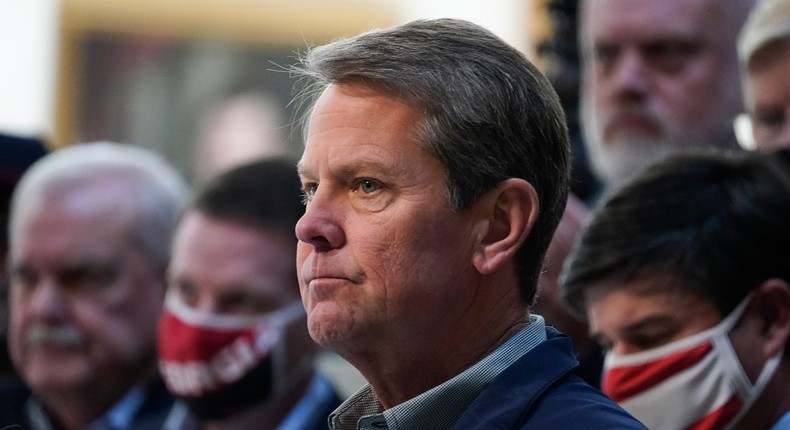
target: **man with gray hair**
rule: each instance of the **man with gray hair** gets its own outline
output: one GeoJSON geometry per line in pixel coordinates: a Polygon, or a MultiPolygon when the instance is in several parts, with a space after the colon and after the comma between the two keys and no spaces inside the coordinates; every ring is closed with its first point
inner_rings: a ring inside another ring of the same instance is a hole
{"type": "Polygon", "coordinates": [[[608,188],[622,184],[650,162],[692,147],[738,148],[732,124],[742,108],[739,87],[739,69],[735,46],[738,32],[755,0],[580,0],[579,47],[582,59],[581,101],[583,130],[590,160],[594,170],[608,188]]]}
{"type": "Polygon", "coordinates": [[[339,429],[644,429],[642,425],[576,375],[577,361],[570,341],[531,312],[543,258],[566,203],[568,188],[568,135],[560,102],[547,79],[520,53],[486,30],[467,21],[443,19],[418,21],[341,40],[308,51],[298,72],[309,79],[304,93],[311,106],[303,155],[298,164],[307,209],[296,226],[299,281],[311,336],[321,345],[336,351],[359,370],[370,383],[330,414],[330,428],[339,429]]]}
{"type": "Polygon", "coordinates": [[[9,344],[13,363],[33,392],[25,407],[29,422],[20,424],[35,429],[105,429],[124,430],[158,428],[174,403],[157,373],[156,330],[166,287],[165,272],[169,259],[169,245],[178,212],[186,191],[184,183],[171,167],[154,154],[135,146],[111,143],[74,145],[58,150],[37,162],[22,178],[13,197],[9,228],[10,324],[9,344]]]}
{"type": "Polygon", "coordinates": [[[773,149],[781,147],[790,147],[790,74],[790,0],[760,0],[750,15],[739,37],[738,49],[742,70],[742,84],[747,115],[751,125],[751,136],[746,136],[759,149],[773,149]]]}

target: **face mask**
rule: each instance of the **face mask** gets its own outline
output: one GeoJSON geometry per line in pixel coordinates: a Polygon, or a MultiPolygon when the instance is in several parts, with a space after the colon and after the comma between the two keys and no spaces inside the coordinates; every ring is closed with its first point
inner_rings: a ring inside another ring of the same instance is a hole
{"type": "Polygon", "coordinates": [[[728,334],[740,319],[751,298],[751,293],[721,323],[707,330],[651,350],[633,354],[621,355],[609,352],[605,360],[602,390],[650,429],[723,429],[733,425],[745,414],[762,392],[773,376],[781,360],[781,352],[767,361],[754,385],[744,371],[728,338],[728,334]]]}
{"type": "Polygon", "coordinates": [[[263,400],[280,389],[285,377],[283,350],[283,331],[292,322],[304,314],[301,302],[295,302],[275,312],[259,316],[218,315],[197,311],[184,304],[176,294],[168,294],[165,303],[165,310],[159,326],[159,340],[160,370],[171,392],[186,403],[192,413],[200,420],[213,420],[225,418],[263,400]]]}

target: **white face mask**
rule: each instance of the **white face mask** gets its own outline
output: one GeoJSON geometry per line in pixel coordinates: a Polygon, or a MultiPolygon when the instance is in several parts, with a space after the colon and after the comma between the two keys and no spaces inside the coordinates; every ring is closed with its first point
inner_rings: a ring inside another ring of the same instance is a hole
{"type": "Polygon", "coordinates": [[[751,293],[720,323],[712,328],[654,349],[633,354],[621,355],[612,352],[608,353],[604,365],[602,390],[650,429],[692,429],[697,430],[731,428],[749,409],[771,380],[782,359],[782,351],[766,362],[756,382],[752,384],[742,367],[727,335],[740,319],[752,297],[751,293]]]}

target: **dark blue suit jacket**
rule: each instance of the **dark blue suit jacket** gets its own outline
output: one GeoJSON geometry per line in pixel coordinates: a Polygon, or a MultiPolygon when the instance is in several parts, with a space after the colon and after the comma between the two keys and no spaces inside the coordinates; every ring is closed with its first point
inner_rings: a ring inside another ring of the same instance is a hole
{"type": "Polygon", "coordinates": [[[645,426],[641,424],[600,391],[584,382],[576,373],[578,365],[570,339],[552,328],[547,328],[548,339],[530,351],[499,375],[478,397],[453,427],[458,430],[506,430],[516,429],[559,430],[635,429],[646,430],[645,426]]]}

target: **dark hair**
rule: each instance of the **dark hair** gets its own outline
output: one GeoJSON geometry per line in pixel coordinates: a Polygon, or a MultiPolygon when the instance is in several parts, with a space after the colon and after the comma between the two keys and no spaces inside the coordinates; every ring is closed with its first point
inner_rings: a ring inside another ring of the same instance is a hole
{"type": "Polygon", "coordinates": [[[562,283],[563,297],[580,317],[585,313],[585,293],[588,288],[610,281],[620,282],[666,275],[675,281],[672,285],[710,300],[723,315],[729,314],[746,295],[767,279],[778,278],[790,282],[790,265],[787,261],[790,250],[790,181],[776,158],[756,153],[729,154],[696,152],[672,157],[648,168],[632,182],[606,199],[602,206],[598,209],[566,262],[562,283]]]}
{"type": "Polygon", "coordinates": [[[522,297],[530,305],[534,299],[536,285],[543,257],[562,213],[567,198],[569,145],[565,117],[556,93],[542,73],[519,52],[483,28],[461,19],[417,20],[391,29],[373,31],[310,49],[294,72],[308,80],[300,95],[303,102],[312,104],[329,84],[353,82],[362,83],[424,109],[424,118],[419,130],[419,142],[442,163],[446,174],[449,202],[458,210],[466,209],[481,196],[507,178],[523,178],[535,188],[540,202],[540,214],[517,258],[522,297]]]}
{"type": "Polygon", "coordinates": [[[47,154],[46,144],[41,139],[24,137],[0,133],[0,256],[6,254],[8,247],[8,224],[11,198],[16,184],[24,172],[36,161],[47,154]]]}
{"type": "Polygon", "coordinates": [[[295,161],[287,158],[274,157],[252,161],[230,169],[212,178],[196,190],[188,207],[215,218],[223,220],[238,222],[257,228],[267,228],[293,234],[296,223],[305,211],[301,201],[301,184],[295,168],[295,161]]]}

